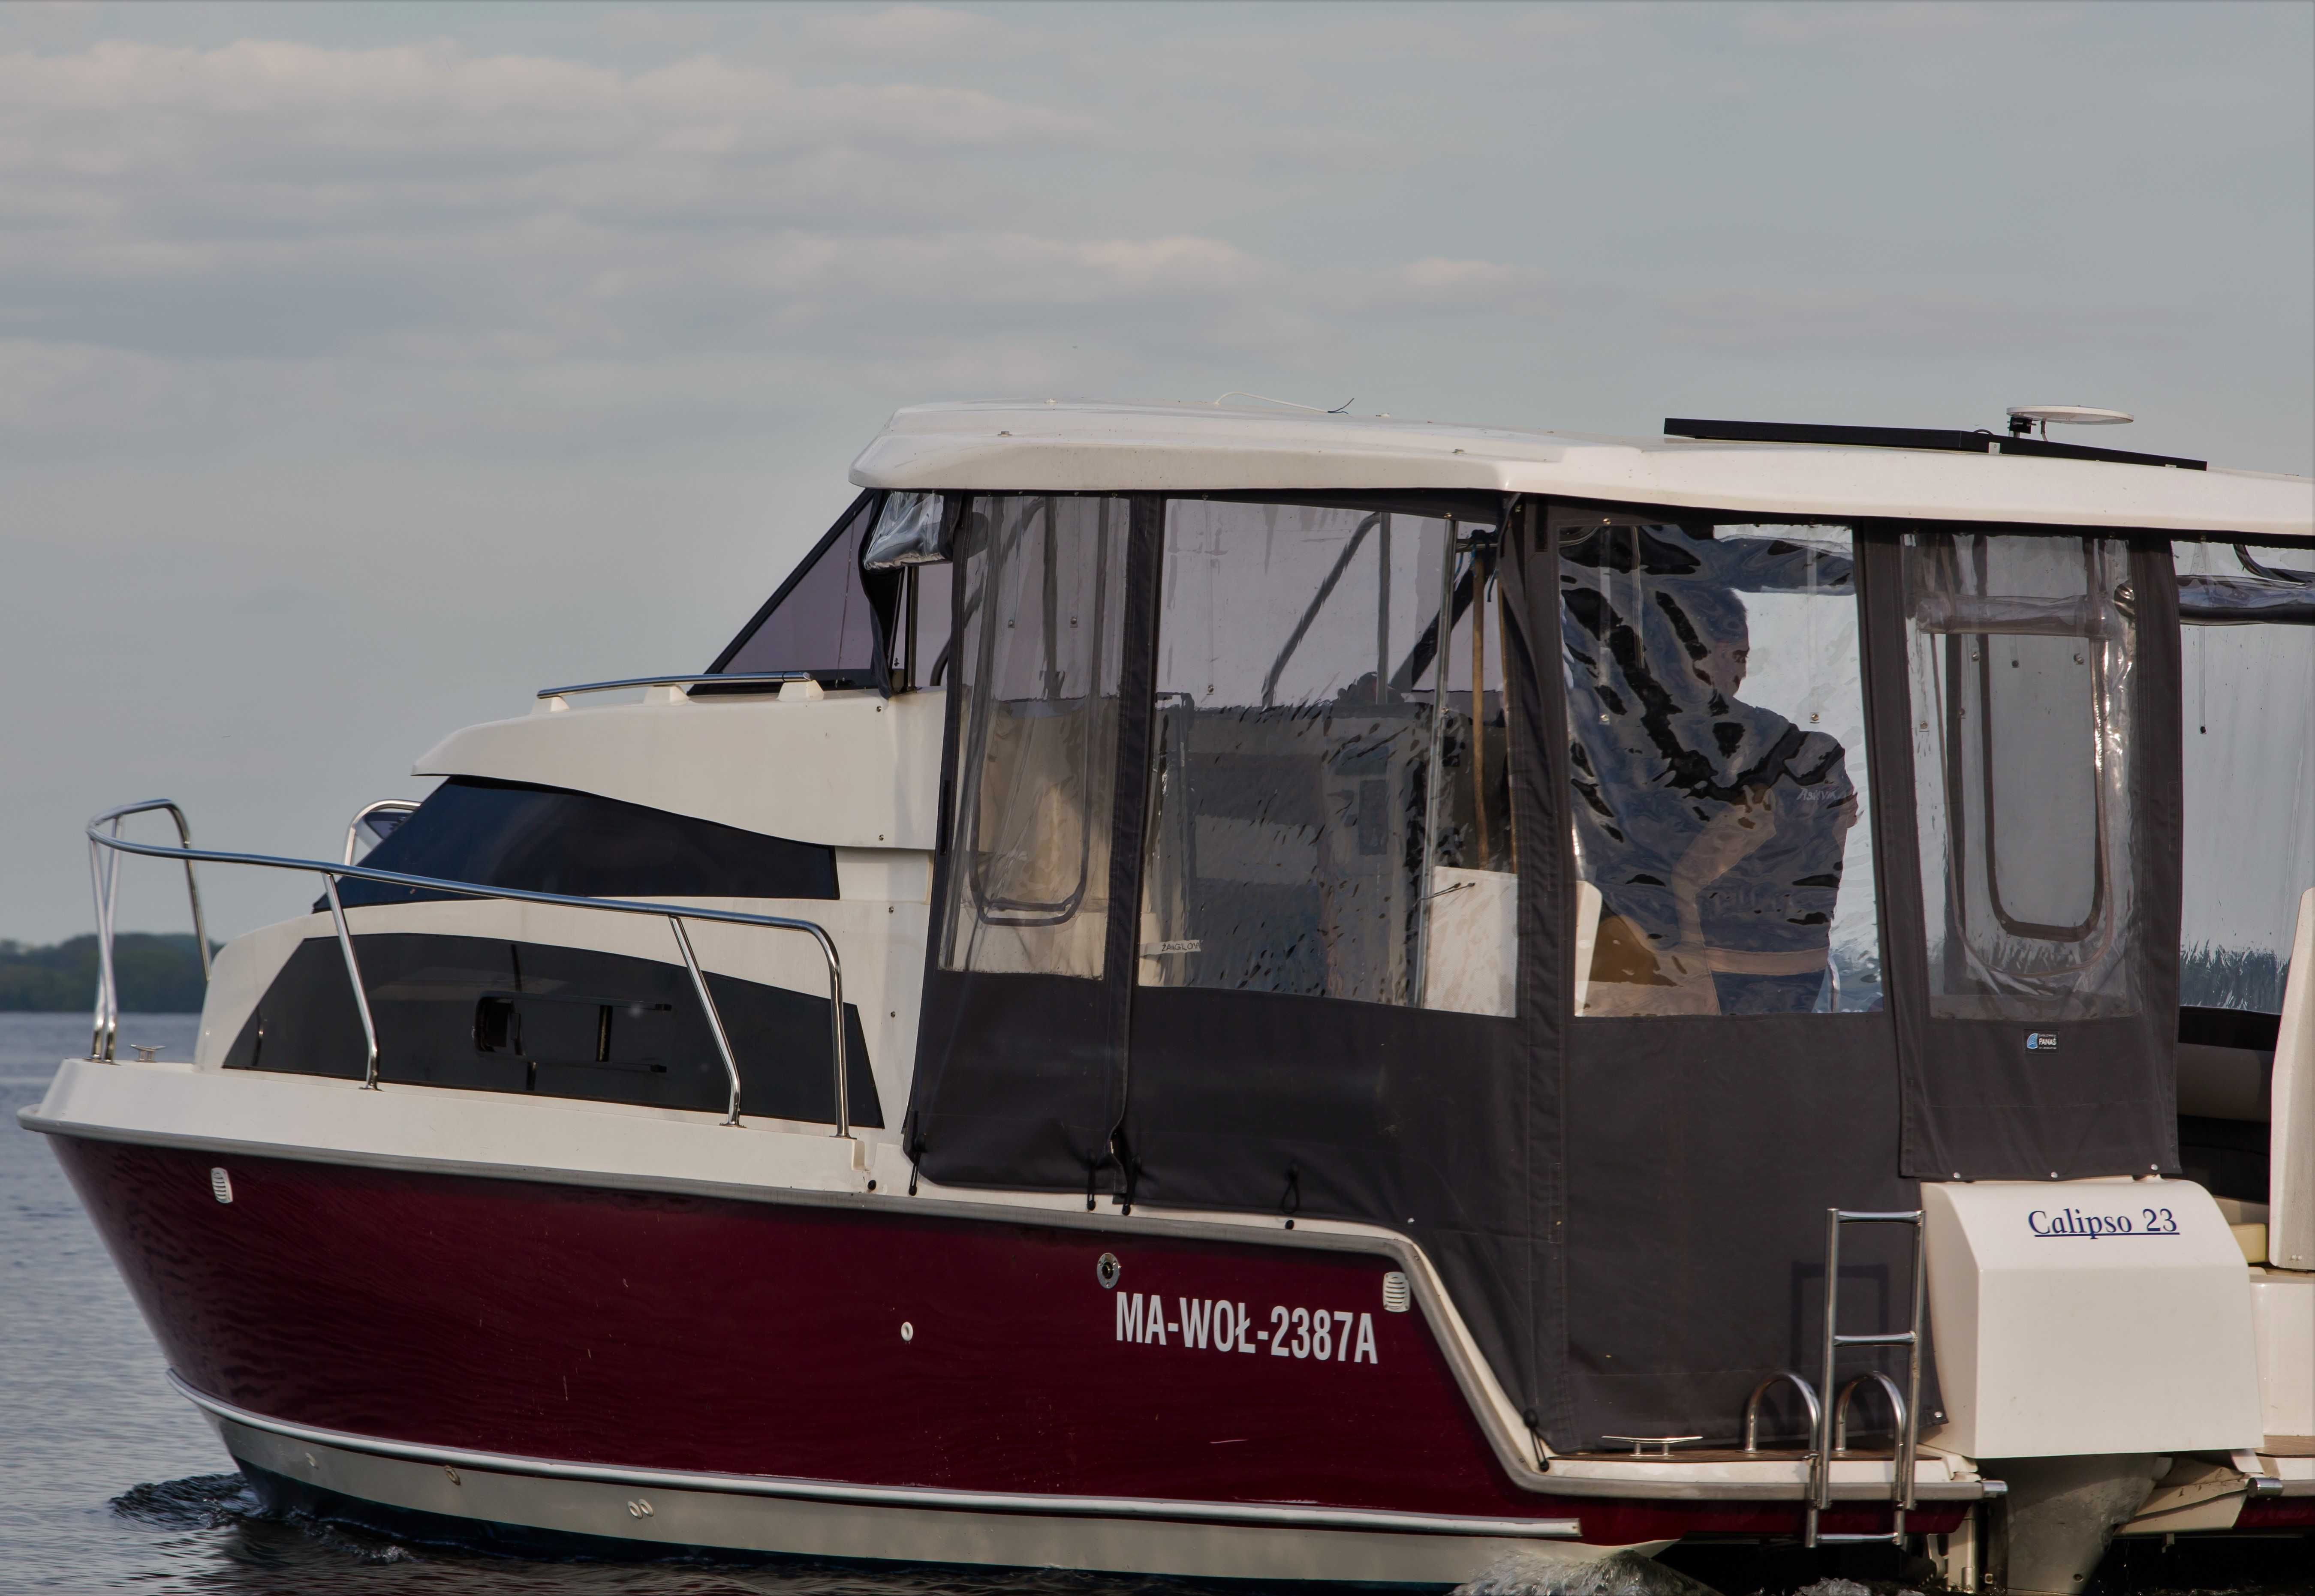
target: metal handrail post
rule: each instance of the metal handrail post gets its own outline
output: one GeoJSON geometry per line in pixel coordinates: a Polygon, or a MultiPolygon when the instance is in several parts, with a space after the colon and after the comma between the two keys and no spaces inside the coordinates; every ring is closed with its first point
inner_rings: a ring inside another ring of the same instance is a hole
{"type": "MultiPolygon", "coordinates": [[[[211,953],[191,858],[183,861],[190,908],[200,960],[206,985],[211,975],[211,953]]],[[[149,807],[164,810],[172,817],[183,848],[191,851],[191,844],[189,822],[182,811],[173,801],[160,801],[149,807]]]]}
{"type": "Polygon", "coordinates": [[[111,1009],[111,938],[107,909],[110,874],[114,864],[111,852],[93,838],[89,842],[93,905],[97,927],[98,975],[92,1023],[91,1060],[109,1062],[113,1056],[108,1040],[111,1009]]]}
{"type": "Polygon", "coordinates": [[[348,972],[368,1048],[362,1089],[377,1090],[379,1053],[377,1033],[335,880],[328,870],[317,871],[322,878],[335,931],[348,972]]]}
{"type": "Polygon", "coordinates": [[[1906,1515],[1916,1506],[1915,1455],[1918,1448],[1926,1302],[1926,1210],[1914,1213],[1914,1260],[1908,1388],[1904,1422],[1901,1428],[1895,1462],[1902,1482],[1902,1494],[1895,1514],[1895,1531],[1902,1537],[1906,1515]]]}
{"type": "MultiPolygon", "coordinates": [[[[1840,1253],[1841,1210],[1836,1207],[1828,1209],[1821,1389],[1830,1396],[1835,1388],[1840,1253]]],[[[1817,1420],[1812,1440],[1805,1544],[1813,1549],[1818,1543],[1820,1514],[1830,1506],[1831,1405],[1828,1401],[1815,1416],[1817,1420]]]]}
{"type": "Polygon", "coordinates": [[[840,965],[834,945],[824,931],[815,928],[814,934],[827,961],[830,992],[831,1032],[835,1122],[834,1135],[841,1139],[849,1138],[848,1077],[847,1040],[840,965]]]}
{"type": "Polygon", "coordinates": [[[680,915],[671,914],[667,917],[694,987],[708,1019],[718,1052],[726,1071],[730,1087],[729,1111],[723,1125],[740,1126],[741,1107],[741,1079],[725,1027],[713,998],[680,915]]]}
{"type": "Polygon", "coordinates": [[[206,985],[212,974],[212,957],[194,869],[189,822],[180,807],[170,800],[151,800],[116,808],[94,818],[86,829],[91,842],[93,882],[98,930],[99,976],[90,1057],[111,1062],[116,1056],[120,1009],[114,953],[119,863],[113,853],[153,851],[120,842],[121,824],[129,815],[158,811],[170,814],[181,841],[179,850],[162,850],[159,856],[179,856],[184,867],[197,952],[206,985]],[[111,842],[97,836],[97,828],[110,822],[111,842]]]}
{"type": "MultiPolygon", "coordinates": [[[[104,966],[104,988],[109,1006],[105,1056],[109,1061],[116,1058],[120,1006],[117,962],[118,884],[120,875],[119,860],[109,860],[106,873],[102,958],[104,966]]],[[[117,838],[120,835],[123,820],[116,815],[111,823],[111,833],[117,838]]]]}

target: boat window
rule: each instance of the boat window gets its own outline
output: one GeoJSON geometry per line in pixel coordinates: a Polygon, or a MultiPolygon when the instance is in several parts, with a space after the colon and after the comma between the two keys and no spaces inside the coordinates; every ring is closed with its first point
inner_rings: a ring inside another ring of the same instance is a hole
{"type": "Polygon", "coordinates": [[[1104,965],[1130,501],[1122,498],[1042,495],[975,498],[968,502],[956,531],[961,625],[947,678],[962,696],[941,960],[944,970],[1101,977],[1104,965]]]}
{"type": "Polygon", "coordinates": [[[1868,818],[1858,625],[1850,530],[1840,525],[1664,524],[1632,517],[1557,511],[1577,891],[1575,1011],[1582,1015],[1755,1015],[1867,1010],[1882,1006],[1881,962],[1868,818]]]}
{"type": "Polygon", "coordinates": [[[2184,819],[2181,1004],[2192,1007],[2280,1012],[2300,900],[2315,880],[2315,547],[2281,548],[2217,543],[2179,543],[2173,551],[2181,582],[2184,819]]]}
{"type": "MultiPolygon", "coordinates": [[[[589,794],[457,776],[446,781],[362,860],[368,867],[486,885],[583,896],[643,898],[682,896],[761,899],[835,899],[838,894],[834,850],[589,794]]],[[[441,900],[446,894],[348,878],[340,887],[345,906],[441,900]]]]}
{"type": "Polygon", "coordinates": [[[1140,982],[1510,1013],[1515,922],[1500,650],[1492,624],[1494,527],[1446,515],[1281,502],[1175,501],[1166,505],[1156,671],[1150,817],[1140,942],[1140,982]],[[1446,651],[1462,669],[1438,715],[1441,594],[1463,613],[1446,651]],[[1473,639],[1478,651],[1479,696],[1471,697],[1473,639]]]}
{"type": "MultiPolygon", "coordinates": [[[[879,495],[864,493],[709,668],[709,674],[809,672],[826,687],[877,687],[876,632],[880,622],[861,567],[862,545],[875,521],[879,495]]],[[[730,690],[710,687],[696,690],[704,695],[730,690]]]]}
{"type": "MultiPolygon", "coordinates": [[[[729,1077],[689,971],[671,956],[652,959],[597,949],[430,933],[361,933],[356,941],[378,1050],[378,1077],[382,1082],[723,1113],[729,1102],[729,1077]]],[[[835,1118],[828,998],[711,971],[705,976],[741,1077],[743,1113],[823,1123],[835,1118]]],[[[225,1054],[225,1068],[360,1078],[365,1053],[363,1033],[336,939],[327,933],[301,942],[273,978],[225,1054]]],[[[851,1123],[880,1128],[884,1124],[858,1008],[846,1004],[846,1061],[851,1123]]]]}
{"type": "Polygon", "coordinates": [[[2074,1019],[2138,1012],[2131,704],[2135,642],[2124,543],[2112,538],[1963,534],[1908,536],[1905,556],[1913,754],[1933,1015],[1949,1018],[2074,1019]]]}

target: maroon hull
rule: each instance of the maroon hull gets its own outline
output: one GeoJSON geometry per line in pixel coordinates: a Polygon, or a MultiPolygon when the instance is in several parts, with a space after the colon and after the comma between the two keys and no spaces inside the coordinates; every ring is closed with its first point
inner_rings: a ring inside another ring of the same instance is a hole
{"type": "MultiPolygon", "coordinates": [[[[203,1154],[58,1137],[58,1152],[179,1375],[203,1393],[252,1412],[325,1430],[454,1449],[620,1466],[990,1492],[1303,1503],[1458,1515],[1581,1519],[1586,1540],[1611,1545],[1703,1532],[1790,1533],[1798,1503],[1623,1502],[1529,1494],[1503,1471],[1419,1314],[1382,1311],[1383,1256],[883,1212],[746,1201],[203,1154]],[[1113,1290],[1096,1278],[1104,1251],[1123,1264],[1113,1290]],[[211,1167],[230,1172],[232,1202],[212,1195],[211,1167]],[[1163,1338],[1148,1331],[1152,1297],[1165,1304],[1163,1338]],[[1282,1320],[1290,1351],[1275,1352],[1269,1331],[1282,1320]],[[1140,1308],[1146,1341],[1125,1326],[1140,1308]]],[[[1959,1505],[1915,1514],[1916,1530],[1951,1529],[1959,1505]]],[[[1828,1516],[1864,1530],[1886,1512],[1858,1508],[1828,1516]]]]}

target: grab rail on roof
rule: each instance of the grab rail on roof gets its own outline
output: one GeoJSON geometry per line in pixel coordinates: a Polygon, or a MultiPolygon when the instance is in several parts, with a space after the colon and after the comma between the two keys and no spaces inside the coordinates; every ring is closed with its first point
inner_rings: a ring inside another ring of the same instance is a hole
{"type": "Polygon", "coordinates": [[[355,863],[359,830],[372,816],[384,813],[396,813],[405,816],[414,813],[420,806],[416,801],[387,799],[371,802],[357,811],[349,824],[344,848],[343,864],[350,865],[355,863]]]}
{"type": "Polygon", "coordinates": [[[829,989],[835,1119],[834,1136],[850,1137],[841,959],[824,927],[807,920],[717,909],[494,887],[324,861],[192,848],[183,812],[171,801],[155,800],[105,811],[87,825],[98,925],[100,971],[91,1059],[112,1063],[119,1023],[118,993],[112,972],[112,909],[118,873],[117,853],[183,861],[206,978],[209,971],[206,932],[191,870],[195,861],[309,873],[320,876],[368,1045],[362,1087],[378,1088],[378,1051],[375,1026],[337,885],[340,879],[355,879],[453,895],[666,918],[708,1022],[731,1087],[726,1126],[741,1123],[741,1081],[730,1038],[691,944],[686,921],[705,921],[763,927],[808,935],[817,943],[827,964],[829,989]],[[184,847],[175,847],[132,841],[119,836],[120,822],[129,815],[164,810],[175,819],[184,847]]]}

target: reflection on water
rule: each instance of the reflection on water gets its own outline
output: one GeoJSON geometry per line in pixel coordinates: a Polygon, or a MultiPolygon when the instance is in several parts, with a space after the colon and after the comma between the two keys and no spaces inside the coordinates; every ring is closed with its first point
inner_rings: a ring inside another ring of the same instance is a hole
{"type": "Polygon", "coordinates": [[[1111,1596],[1158,1588],[1157,1582],[1131,1583],[1060,1574],[978,1576],[946,1570],[911,1574],[794,1563],[750,1567],[676,1556],[642,1562],[521,1562],[417,1545],[297,1516],[267,1515],[237,1474],[217,1474],[133,1487],[110,1503],[116,1518],[149,1534],[148,1548],[169,1573],[173,1589],[200,1592],[324,1592],[331,1596],[416,1596],[420,1592],[486,1591],[501,1596],[997,1596],[997,1592],[1050,1593],[1054,1596],[1111,1596]]]}
{"type": "MultiPolygon", "coordinates": [[[[671,1557],[638,1563],[508,1561],[262,1512],[200,1416],[164,1384],[163,1361],[42,1138],[16,1130],[13,1112],[39,1101],[58,1059],[86,1050],[89,1025],[84,1015],[0,1014],[0,1590],[13,1593],[162,1591],[236,1596],[413,1596],[433,1592],[550,1596],[1136,1596],[1188,1590],[1179,1582],[1051,1574],[979,1574],[955,1570],[910,1572],[810,1564],[739,1565],[671,1557]]],[[[2111,1596],[2207,1591],[2275,1596],[2315,1590],[2315,1567],[2304,1539],[2235,1545],[2134,1543],[2107,1562],[2098,1589],[2111,1596]]],[[[1732,1552],[1672,1558],[1722,1592],[1793,1591],[1816,1577],[1804,1564],[1781,1553],[1732,1552]]],[[[121,1042],[162,1045],[164,1058],[188,1058],[197,1025],[193,1015],[124,1015],[121,1042]]],[[[1904,1587],[1876,1581],[1850,1588],[1882,1595],[1904,1587]]]]}

